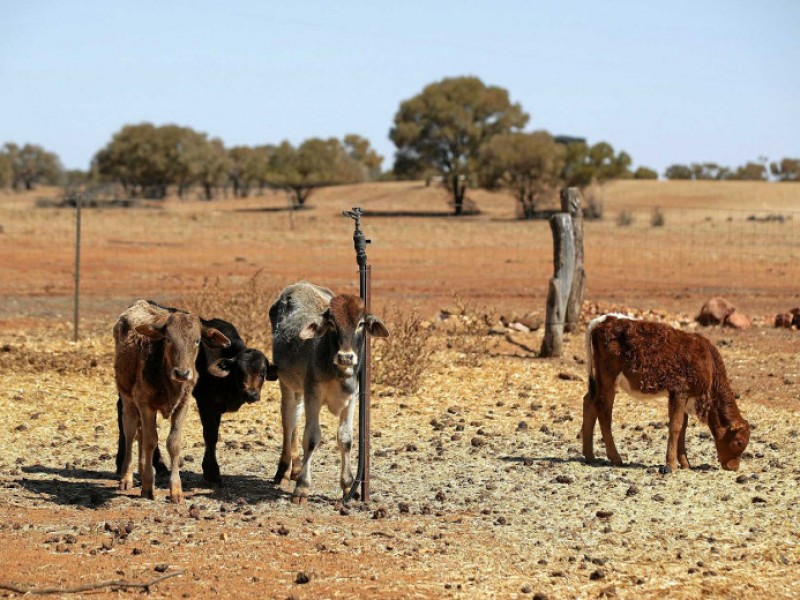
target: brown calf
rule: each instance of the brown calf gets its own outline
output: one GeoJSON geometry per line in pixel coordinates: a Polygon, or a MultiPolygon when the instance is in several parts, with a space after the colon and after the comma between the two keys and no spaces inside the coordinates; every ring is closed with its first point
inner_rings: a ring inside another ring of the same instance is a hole
{"type": "Polygon", "coordinates": [[[118,391],[123,404],[123,425],[125,440],[125,456],[121,468],[120,489],[127,490],[133,487],[132,447],[134,439],[139,438],[139,462],[143,497],[153,498],[153,453],[159,442],[155,416],[159,412],[172,422],[167,442],[171,462],[170,485],[170,499],[177,504],[183,500],[179,470],[180,460],[180,431],[189,405],[188,400],[197,381],[195,363],[201,341],[212,346],[225,347],[231,342],[216,329],[203,326],[198,316],[180,312],[169,312],[145,301],[139,301],[121,314],[113,330],[115,342],[115,374],[118,391]]]}
{"type": "Polygon", "coordinates": [[[674,470],[679,466],[689,468],[685,440],[689,411],[710,427],[722,469],[738,470],[741,455],[749,442],[750,427],[739,411],[720,354],[714,345],[700,335],[686,333],[663,324],[630,319],[622,315],[606,315],[593,320],[589,325],[586,334],[587,363],[589,378],[589,390],[584,399],[582,436],[584,456],[588,462],[594,461],[593,436],[595,422],[599,419],[608,458],[614,465],[621,466],[622,460],[615,446],[611,429],[613,407],[617,384],[633,396],[669,394],[669,435],[666,458],[666,465],[674,470]]]}

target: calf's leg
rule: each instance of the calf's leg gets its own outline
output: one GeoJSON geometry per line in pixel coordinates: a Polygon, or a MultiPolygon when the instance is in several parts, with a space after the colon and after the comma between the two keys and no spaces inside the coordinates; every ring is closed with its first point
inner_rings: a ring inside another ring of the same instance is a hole
{"type": "Polygon", "coordinates": [[[595,460],[593,439],[595,426],[597,419],[597,414],[595,392],[596,383],[590,383],[590,389],[583,399],[583,421],[581,433],[583,450],[584,457],[587,463],[591,463],[595,460]]]}
{"type": "Polygon", "coordinates": [[[304,411],[304,399],[302,395],[298,395],[296,399],[294,427],[292,432],[291,441],[291,465],[290,479],[295,481],[299,478],[302,468],[302,463],[300,459],[299,446],[299,426],[300,418],[304,411]]]}
{"type": "Polygon", "coordinates": [[[173,412],[171,418],[171,427],[169,435],[167,439],[167,447],[170,457],[171,464],[170,475],[170,500],[174,503],[179,504],[183,503],[183,497],[180,473],[181,432],[183,423],[188,412],[188,408],[189,404],[188,397],[184,397],[179,405],[173,412]]]}
{"type": "Polygon", "coordinates": [[[118,395],[118,400],[116,405],[117,409],[118,439],[118,448],[115,461],[116,467],[116,473],[117,477],[121,477],[123,471],[122,469],[125,457],[125,451],[126,445],[124,431],[122,398],[118,395]]]}
{"type": "MultiPolygon", "coordinates": [[[[121,477],[123,470],[123,465],[125,456],[126,440],[124,431],[123,414],[123,404],[121,396],[118,396],[117,407],[118,441],[118,448],[116,458],[116,473],[118,477],[121,477]]],[[[157,446],[154,455],[153,461],[157,474],[163,474],[169,471],[163,461],[158,447],[157,446]]],[[[138,409],[135,411],[138,413],[138,409]]]]}
{"type": "Polygon", "coordinates": [[[607,456],[613,465],[620,467],[623,463],[622,459],[618,452],[613,438],[612,429],[613,408],[616,392],[616,387],[615,378],[604,376],[597,379],[598,391],[598,397],[595,405],[607,456]]]}
{"type": "Polygon", "coordinates": [[[133,488],[133,444],[139,430],[140,418],[139,410],[132,399],[126,400],[127,410],[122,411],[121,415],[123,431],[120,440],[124,445],[123,454],[123,458],[119,466],[120,476],[119,489],[123,491],[128,490],[133,488]]]}
{"type": "Polygon", "coordinates": [[[678,462],[682,468],[691,468],[688,459],[686,447],[686,434],[688,423],[688,414],[685,413],[682,427],[678,442],[678,462]]]}
{"type": "Polygon", "coordinates": [[[142,489],[141,495],[145,498],[154,499],[154,482],[153,453],[158,444],[158,433],[156,423],[156,413],[146,406],[140,406],[141,422],[141,445],[140,454],[142,489]]]}
{"type": "Polygon", "coordinates": [[[312,475],[311,460],[315,449],[319,446],[321,439],[320,417],[321,403],[313,391],[306,390],[304,401],[305,406],[306,420],[303,439],[303,447],[304,451],[302,469],[293,492],[292,501],[300,504],[306,500],[311,487],[312,475]]]}
{"type": "Polygon", "coordinates": [[[220,470],[216,455],[216,448],[218,441],[218,434],[221,421],[221,414],[212,407],[204,405],[200,407],[200,413],[203,430],[203,435],[205,443],[205,448],[204,457],[202,462],[203,476],[209,482],[217,485],[221,485],[221,479],[220,470]]]}
{"type": "Polygon", "coordinates": [[[350,456],[353,438],[353,420],[355,407],[358,401],[358,388],[349,399],[348,404],[340,414],[340,421],[337,433],[337,444],[340,452],[341,462],[340,484],[344,495],[348,492],[353,483],[353,478],[351,466],[350,456]]]}
{"type": "Polygon", "coordinates": [[[669,425],[668,442],[666,456],[666,464],[671,470],[676,470],[678,465],[678,452],[679,440],[685,423],[686,411],[686,399],[670,394],[669,401],[669,425]]]}
{"type": "Polygon", "coordinates": [[[293,459],[293,441],[296,448],[296,433],[298,409],[297,402],[297,394],[282,382],[280,383],[281,397],[281,410],[282,430],[283,438],[282,449],[277,470],[273,479],[273,484],[279,484],[283,479],[286,473],[292,465],[293,459]]]}

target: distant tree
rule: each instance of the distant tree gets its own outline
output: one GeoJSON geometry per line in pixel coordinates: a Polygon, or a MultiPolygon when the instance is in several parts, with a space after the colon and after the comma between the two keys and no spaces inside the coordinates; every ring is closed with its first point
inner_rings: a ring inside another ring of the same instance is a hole
{"type": "Polygon", "coordinates": [[[5,151],[0,150],[0,188],[6,188],[11,186],[13,182],[13,172],[12,161],[9,155],[4,152],[5,151]]]}
{"type": "Polygon", "coordinates": [[[691,180],[693,177],[693,172],[691,168],[685,165],[679,164],[673,164],[666,169],[665,173],[665,177],[670,180],[691,180]]]}
{"type": "Polygon", "coordinates": [[[206,198],[213,198],[213,189],[224,182],[224,175],[228,170],[228,160],[220,139],[209,140],[207,134],[186,127],[170,124],[157,127],[149,123],[123,126],[107,145],[96,154],[92,163],[92,172],[103,179],[119,182],[129,196],[144,196],[149,198],[160,199],[165,197],[169,186],[174,186],[180,198],[195,184],[202,184],[206,198]]]}
{"type": "Polygon", "coordinates": [[[389,136],[398,149],[397,161],[404,165],[417,164],[426,165],[440,174],[453,199],[455,215],[462,214],[466,187],[476,174],[479,149],[493,136],[521,129],[529,119],[518,103],[510,103],[508,91],[498,86],[486,86],[478,77],[456,77],[429,84],[417,95],[401,103],[389,136]]]}
{"type": "Polygon", "coordinates": [[[20,148],[16,143],[5,143],[1,154],[5,157],[3,161],[8,169],[9,164],[11,170],[10,181],[12,188],[16,190],[23,186],[27,190],[32,190],[37,184],[44,183],[53,185],[58,184],[63,172],[63,168],[59,158],[56,154],[48,151],[39,145],[27,144],[20,148]]]}
{"type": "Polygon", "coordinates": [[[270,184],[273,154],[277,149],[271,145],[264,145],[256,147],[240,146],[232,148],[228,151],[228,159],[229,179],[233,185],[234,197],[247,197],[253,187],[257,186],[260,193],[270,184]]]}
{"type": "Polygon", "coordinates": [[[367,176],[369,180],[376,180],[380,178],[381,174],[381,165],[383,161],[383,157],[372,148],[370,142],[365,138],[355,134],[347,134],[343,140],[343,146],[350,157],[357,162],[363,164],[367,171],[367,176]]]}
{"type": "Polygon", "coordinates": [[[654,170],[644,166],[639,166],[633,174],[633,179],[644,180],[654,180],[658,179],[658,173],[654,170]]]}
{"type": "Polygon", "coordinates": [[[696,180],[723,180],[731,177],[731,173],[730,169],[713,162],[706,162],[704,163],[692,163],[690,167],[692,174],[692,178],[696,180]]]}
{"type": "Polygon", "coordinates": [[[768,172],[765,165],[754,162],[747,162],[745,165],[738,167],[734,174],[729,178],[733,179],[740,180],[765,181],[768,177],[768,172]]]}
{"type": "Polygon", "coordinates": [[[481,147],[479,154],[479,181],[481,186],[489,189],[506,188],[515,195],[526,218],[531,218],[536,210],[537,203],[542,195],[558,187],[564,164],[565,146],[556,143],[550,134],[544,131],[530,133],[522,133],[516,132],[494,136],[481,147]]]}
{"type": "Polygon", "coordinates": [[[779,162],[772,162],[770,165],[770,171],[777,180],[783,182],[800,181],[800,158],[784,158],[779,162]]]}
{"type": "Polygon", "coordinates": [[[230,158],[220,138],[213,138],[201,146],[193,167],[196,180],[203,188],[205,199],[210,201],[214,198],[215,190],[224,185],[230,170],[230,158]]]}
{"type": "Polygon", "coordinates": [[[143,123],[134,125],[126,125],[113,135],[112,139],[104,148],[97,152],[92,162],[92,170],[100,177],[107,180],[118,181],[129,196],[136,197],[140,195],[156,199],[165,197],[174,169],[170,170],[168,151],[165,150],[163,136],[159,135],[159,128],[149,123],[143,123]]]}
{"type": "Polygon", "coordinates": [[[630,166],[632,162],[630,155],[623,151],[615,154],[613,147],[606,142],[600,142],[592,146],[582,141],[567,143],[564,168],[562,176],[567,186],[585,187],[593,182],[602,183],[611,180],[631,177],[630,166]]]}
{"type": "Polygon", "coordinates": [[[302,206],[313,192],[320,187],[350,183],[357,183],[366,179],[366,166],[352,157],[342,142],[335,138],[324,139],[311,137],[295,148],[286,140],[272,150],[268,177],[270,185],[284,189],[289,193],[294,206],[302,206]]]}

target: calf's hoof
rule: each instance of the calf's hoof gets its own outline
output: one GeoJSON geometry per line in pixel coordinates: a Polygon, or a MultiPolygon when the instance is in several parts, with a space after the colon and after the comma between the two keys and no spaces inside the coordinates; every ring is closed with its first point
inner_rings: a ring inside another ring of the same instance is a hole
{"type": "Polygon", "coordinates": [[[291,497],[291,503],[299,505],[303,505],[307,503],[308,499],[307,495],[299,495],[293,494],[291,497]]]}
{"type": "Polygon", "coordinates": [[[174,504],[183,504],[184,502],[184,497],[181,491],[176,493],[171,493],[169,497],[170,502],[174,504]]]}
{"type": "Polygon", "coordinates": [[[154,494],[154,490],[152,489],[147,490],[143,488],[141,492],[141,497],[147,499],[154,500],[155,498],[154,494]]]}
{"type": "Polygon", "coordinates": [[[222,485],[222,481],[220,471],[218,467],[203,467],[203,477],[205,481],[215,486],[219,487],[222,485]]]}
{"type": "Polygon", "coordinates": [[[680,468],[689,469],[691,468],[690,465],[689,461],[685,457],[680,459],[679,464],[680,468]]]}
{"type": "Polygon", "coordinates": [[[119,491],[126,491],[134,488],[133,479],[131,478],[129,479],[124,479],[120,480],[119,485],[118,487],[119,491]]]}
{"type": "Polygon", "coordinates": [[[273,478],[273,484],[278,485],[282,482],[285,476],[287,471],[289,470],[290,464],[286,462],[280,461],[277,470],[273,478]]]}
{"type": "Polygon", "coordinates": [[[667,475],[672,473],[672,472],[676,470],[676,468],[672,466],[668,465],[661,465],[658,470],[659,473],[663,475],[667,475]]]}

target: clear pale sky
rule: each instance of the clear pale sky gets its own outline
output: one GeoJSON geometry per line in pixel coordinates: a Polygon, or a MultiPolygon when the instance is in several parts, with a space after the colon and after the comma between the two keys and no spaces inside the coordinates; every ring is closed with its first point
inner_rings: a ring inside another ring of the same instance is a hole
{"type": "Polygon", "coordinates": [[[352,132],[366,136],[385,157],[384,168],[391,167],[394,148],[387,135],[400,102],[445,76],[477,75],[486,83],[505,87],[531,116],[528,128],[581,136],[592,142],[605,140],[631,154],[636,164],[662,169],[674,162],[713,161],[733,167],[763,155],[773,159],[800,155],[800,0],[748,1],[467,1],[277,2],[193,0],[137,1],[26,1],[0,0],[0,141],[33,142],[58,153],[67,168],[87,168],[94,153],[124,124],[145,121],[186,125],[222,138],[227,145],[299,142],[310,136],[340,136],[352,132]]]}

